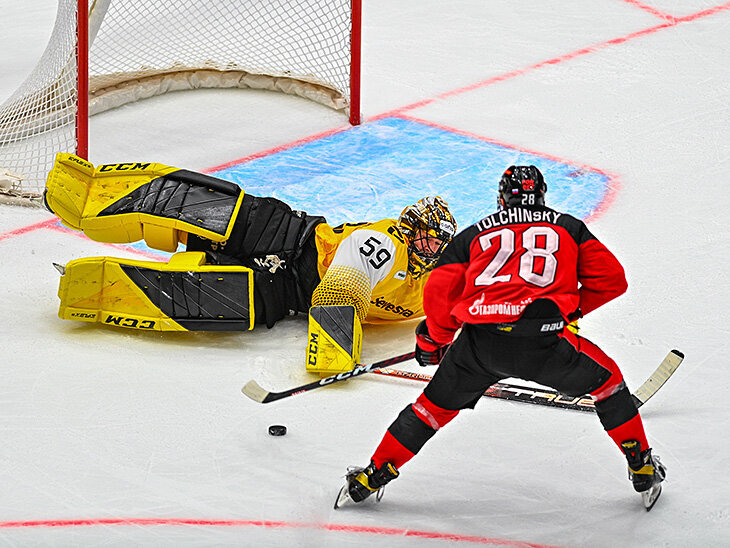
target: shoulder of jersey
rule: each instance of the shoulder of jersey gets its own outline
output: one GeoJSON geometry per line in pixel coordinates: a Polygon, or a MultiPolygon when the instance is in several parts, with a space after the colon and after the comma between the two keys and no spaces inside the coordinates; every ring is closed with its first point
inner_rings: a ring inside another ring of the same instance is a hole
{"type": "Polygon", "coordinates": [[[379,232],[388,235],[396,246],[402,245],[406,245],[406,241],[405,238],[397,226],[397,221],[394,219],[385,219],[375,222],[366,224],[355,229],[353,233],[364,230],[370,230],[379,232]]]}

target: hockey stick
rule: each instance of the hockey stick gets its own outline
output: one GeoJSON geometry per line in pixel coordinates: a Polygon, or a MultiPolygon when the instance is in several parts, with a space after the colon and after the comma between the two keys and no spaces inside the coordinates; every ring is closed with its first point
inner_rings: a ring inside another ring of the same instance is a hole
{"type": "MultiPolygon", "coordinates": [[[[533,388],[507,383],[496,383],[486,390],[483,396],[554,407],[591,412],[595,411],[593,399],[584,396],[576,397],[568,396],[548,388],[533,388]]],[[[641,386],[631,395],[637,407],[640,407],[658,391],[683,361],[684,353],[672,349],[657,368],[641,386]]],[[[429,382],[433,376],[427,374],[398,370],[376,370],[376,374],[429,382]]]]}
{"type": "Polygon", "coordinates": [[[360,365],[349,371],[321,379],[317,381],[280,392],[271,392],[264,389],[254,380],[249,381],[241,390],[243,394],[251,399],[260,403],[267,403],[285,398],[294,395],[347,380],[360,375],[378,370],[399,363],[412,359],[416,353],[410,352],[368,365],[360,365]]]}

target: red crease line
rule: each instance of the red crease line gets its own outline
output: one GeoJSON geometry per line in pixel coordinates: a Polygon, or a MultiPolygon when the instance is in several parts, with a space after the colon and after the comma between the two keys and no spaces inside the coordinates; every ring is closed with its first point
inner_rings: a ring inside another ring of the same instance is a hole
{"type": "Polygon", "coordinates": [[[634,6],[655,16],[663,19],[668,21],[675,22],[676,18],[670,14],[661,11],[651,6],[642,3],[637,0],[619,0],[621,1],[634,6]]]}
{"type": "Polygon", "coordinates": [[[540,62],[459,88],[393,110],[375,117],[375,119],[399,115],[404,112],[423,107],[440,100],[501,82],[527,73],[549,65],[555,65],[587,54],[596,52],[611,46],[621,44],[633,39],[654,33],[664,29],[676,26],[681,23],[689,22],[721,12],[730,8],[730,1],[683,17],[673,17],[668,21],[664,23],[576,50],[572,52],[540,62]]]}
{"type": "Polygon", "coordinates": [[[352,126],[345,126],[328,130],[282,145],[281,145],[234,160],[203,170],[203,173],[209,173],[219,171],[243,163],[290,149],[310,142],[328,137],[335,134],[349,130],[352,126]]]}
{"type": "MultiPolygon", "coordinates": [[[[98,242],[91,240],[95,243],[105,245],[116,249],[120,249],[149,258],[156,261],[165,261],[167,256],[162,254],[138,249],[127,245],[102,242],[98,242]]],[[[88,237],[82,232],[69,228],[58,222],[42,228],[46,228],[67,234],[69,234],[84,239],[88,239],[88,237]]]]}
{"type": "Polygon", "coordinates": [[[54,218],[43,221],[36,223],[0,234],[0,241],[16,236],[24,234],[35,231],[41,229],[49,228],[58,221],[54,216],[54,218]]]}

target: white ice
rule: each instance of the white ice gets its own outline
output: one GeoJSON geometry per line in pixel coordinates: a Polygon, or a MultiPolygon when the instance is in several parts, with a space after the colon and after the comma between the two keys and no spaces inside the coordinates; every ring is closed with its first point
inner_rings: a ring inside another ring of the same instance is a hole
{"type": "MultiPolygon", "coordinates": [[[[653,511],[647,514],[626,478],[625,461],[592,415],[486,399],[437,434],[387,489],[382,503],[335,511],[331,508],[347,464],[365,464],[389,423],[423,388],[415,382],[371,376],[264,406],[243,398],[239,388],[251,378],[277,390],[310,381],[303,367],[306,321],[299,317],[249,333],[150,334],[65,322],[57,318],[57,274],[50,263],[97,255],[135,256],[72,234],[46,230],[7,234],[52,217],[44,211],[0,206],[0,269],[2,313],[0,406],[0,546],[438,546],[453,545],[664,546],[730,546],[728,351],[730,170],[730,4],[715,0],[489,0],[368,0],[364,10],[363,114],[369,118],[437,97],[407,114],[497,141],[594,166],[616,175],[621,183],[614,202],[589,228],[624,262],[630,285],[628,293],[582,320],[583,332],[618,361],[630,386],[637,387],[672,347],[686,352],[686,362],[642,412],[651,443],[669,468],[663,496],[653,511]],[[288,436],[270,438],[267,425],[287,424],[288,436]],[[502,75],[505,79],[460,93],[448,93],[502,75]]],[[[159,96],[91,119],[91,162],[149,160],[198,171],[347,124],[343,115],[308,101],[269,91],[195,91],[159,96]]],[[[56,12],[53,0],[0,1],[0,100],[5,99],[31,70],[46,45],[56,12]]],[[[411,350],[413,322],[392,328],[365,327],[364,363],[411,350]]],[[[496,181],[477,181],[491,206],[496,181]]]]}

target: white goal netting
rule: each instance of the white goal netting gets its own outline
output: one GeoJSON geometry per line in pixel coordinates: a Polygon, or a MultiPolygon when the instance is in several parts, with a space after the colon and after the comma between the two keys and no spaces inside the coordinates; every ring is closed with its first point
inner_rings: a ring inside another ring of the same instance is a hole
{"type": "MultiPolygon", "coordinates": [[[[351,62],[352,0],[91,0],[89,8],[88,114],[92,115],[130,102],[175,90],[216,87],[272,89],[303,96],[337,109],[350,110],[352,92],[350,80],[351,62]]],[[[77,0],[59,0],[57,19],[48,46],[32,74],[0,107],[0,192],[21,195],[36,195],[41,192],[56,152],[76,152],[78,141],[88,139],[83,132],[77,136],[76,115],[80,104],[82,113],[88,106],[78,97],[77,18],[77,0]]]]}

